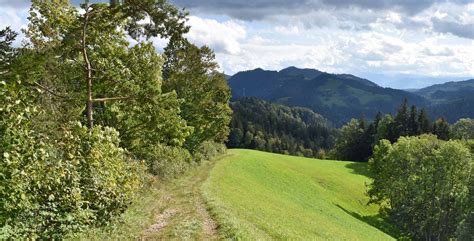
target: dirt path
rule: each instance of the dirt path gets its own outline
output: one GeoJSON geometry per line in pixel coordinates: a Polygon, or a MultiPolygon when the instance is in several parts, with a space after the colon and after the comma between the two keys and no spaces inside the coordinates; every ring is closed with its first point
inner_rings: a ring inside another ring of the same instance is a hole
{"type": "Polygon", "coordinates": [[[215,162],[204,162],[203,164],[184,177],[176,180],[165,186],[163,192],[167,194],[160,198],[159,210],[156,210],[155,222],[142,232],[141,240],[181,240],[185,239],[200,240],[215,240],[219,238],[217,230],[218,226],[207,210],[200,190],[201,185],[207,178],[210,170],[215,162]]]}

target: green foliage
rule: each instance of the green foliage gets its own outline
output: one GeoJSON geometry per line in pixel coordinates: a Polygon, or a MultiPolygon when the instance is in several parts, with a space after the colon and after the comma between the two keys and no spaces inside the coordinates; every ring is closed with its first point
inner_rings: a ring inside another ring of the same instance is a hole
{"type": "Polygon", "coordinates": [[[77,231],[87,226],[104,224],[125,210],[135,193],[141,186],[146,175],[143,165],[131,161],[125,151],[119,147],[118,133],[112,129],[97,127],[90,131],[79,125],[73,125],[68,129],[64,129],[60,138],[53,140],[48,136],[31,129],[34,118],[40,114],[41,109],[31,103],[31,92],[21,87],[20,82],[3,83],[0,97],[6,105],[0,108],[0,200],[0,239],[29,238],[58,239],[68,232],[77,231]]]}
{"type": "Polygon", "coordinates": [[[190,152],[194,154],[201,144],[206,141],[224,142],[227,138],[229,131],[228,125],[231,119],[232,112],[229,106],[230,94],[230,90],[224,75],[218,72],[218,65],[215,61],[215,55],[213,51],[206,46],[199,48],[185,40],[181,45],[172,40],[165,50],[167,57],[165,67],[166,79],[163,86],[165,91],[176,91],[178,98],[183,99],[181,106],[181,117],[186,120],[188,125],[193,127],[193,131],[186,139],[184,145],[190,152]]]}
{"type": "Polygon", "coordinates": [[[162,82],[161,77],[161,65],[164,63],[162,57],[157,54],[155,49],[151,43],[142,43],[136,45],[128,50],[123,63],[127,68],[128,72],[121,84],[124,88],[120,90],[120,96],[128,96],[125,100],[114,102],[110,104],[106,103],[102,105],[102,115],[98,117],[105,124],[116,127],[120,134],[126,148],[138,154],[145,152],[140,149],[145,149],[162,144],[173,146],[182,146],[187,138],[192,132],[192,127],[187,126],[186,121],[180,117],[180,106],[183,102],[178,99],[176,92],[162,93],[161,86],[162,82]]]}
{"type": "Polygon", "coordinates": [[[443,118],[440,118],[436,120],[433,125],[433,129],[432,133],[436,135],[439,139],[445,140],[449,140],[451,135],[450,132],[450,127],[448,122],[443,118]]]}
{"type": "Polygon", "coordinates": [[[366,206],[368,198],[365,194],[365,183],[370,180],[364,175],[367,170],[367,163],[340,162],[329,160],[319,160],[261,152],[252,150],[231,149],[228,156],[216,163],[202,189],[214,215],[220,225],[219,229],[223,239],[246,240],[394,240],[388,234],[392,232],[378,214],[376,206],[366,206]]]}
{"type": "Polygon", "coordinates": [[[339,130],[337,140],[333,150],[331,150],[331,157],[335,159],[343,160],[358,161],[362,161],[366,158],[366,154],[364,153],[363,146],[365,142],[365,137],[364,133],[366,128],[357,120],[353,119],[339,130]]]}
{"type": "Polygon", "coordinates": [[[196,152],[194,156],[195,161],[207,160],[211,160],[219,156],[224,155],[226,151],[226,147],[223,143],[219,143],[210,141],[204,141],[199,147],[196,152]]]}
{"type": "Polygon", "coordinates": [[[431,133],[435,134],[441,139],[448,140],[451,136],[448,123],[442,118],[432,124],[424,109],[418,112],[416,106],[413,105],[409,111],[407,99],[405,100],[399,108],[395,117],[389,114],[382,117],[381,113],[377,114],[373,122],[367,125],[364,118],[360,119],[359,121],[353,120],[344,126],[339,130],[339,134],[336,140],[335,148],[330,152],[332,157],[336,159],[358,161],[367,161],[372,154],[373,147],[381,140],[386,139],[393,143],[397,141],[400,136],[413,136],[431,133]]]}
{"type": "Polygon", "coordinates": [[[5,29],[1,30],[0,31],[0,74],[4,75],[10,65],[13,58],[16,53],[15,49],[11,47],[12,42],[13,42],[17,35],[18,34],[13,31],[12,31],[10,27],[6,27],[5,29]]]}
{"type": "Polygon", "coordinates": [[[456,123],[451,126],[451,130],[450,131],[452,135],[453,138],[460,139],[474,139],[474,119],[465,118],[458,120],[456,123]]]}
{"type": "Polygon", "coordinates": [[[396,143],[392,144],[387,140],[383,140],[375,147],[374,154],[370,161],[371,170],[374,180],[370,185],[368,192],[372,203],[381,204],[383,212],[389,215],[391,220],[410,237],[416,239],[447,240],[455,237],[456,230],[459,225],[467,216],[471,205],[469,185],[472,184],[472,174],[473,156],[463,144],[457,141],[442,141],[431,135],[424,135],[417,137],[401,137],[396,143]]]}
{"type": "Polygon", "coordinates": [[[247,148],[279,153],[311,157],[320,156],[323,152],[322,150],[330,148],[333,144],[334,135],[334,131],[329,122],[320,115],[306,108],[294,107],[288,107],[271,103],[254,98],[243,98],[231,104],[234,114],[231,123],[231,131],[227,145],[229,148],[247,148]]]}
{"type": "MultiPolygon", "coordinates": [[[[229,89],[219,74],[212,75],[201,93],[213,90],[211,97],[182,100],[176,90],[162,91],[162,66],[164,61],[153,46],[150,37],[178,38],[189,29],[185,24],[187,14],[177,9],[165,0],[125,1],[121,5],[116,1],[111,5],[101,3],[91,4],[82,4],[80,9],[66,1],[54,0],[46,1],[32,0],[28,29],[24,30],[30,44],[18,49],[11,48],[11,43],[16,35],[8,29],[0,31],[0,103],[0,212],[0,239],[60,239],[68,233],[80,231],[88,227],[104,225],[124,212],[148,175],[145,171],[147,163],[152,173],[172,177],[184,172],[193,162],[194,158],[184,147],[194,129],[200,128],[201,133],[211,133],[205,140],[223,141],[227,134],[229,89]],[[182,116],[181,107],[192,106],[192,100],[207,113],[201,114],[207,118],[197,126],[188,126],[182,116]],[[137,44],[130,46],[129,37],[139,40],[137,44]]],[[[204,146],[202,155],[209,156],[217,150],[204,146]]]]}
{"type": "Polygon", "coordinates": [[[183,148],[171,146],[163,145],[153,145],[147,149],[143,149],[143,153],[142,155],[147,161],[149,167],[149,171],[153,174],[161,177],[168,178],[172,178],[184,173],[187,169],[188,170],[193,161],[191,154],[187,150],[183,148]]]}

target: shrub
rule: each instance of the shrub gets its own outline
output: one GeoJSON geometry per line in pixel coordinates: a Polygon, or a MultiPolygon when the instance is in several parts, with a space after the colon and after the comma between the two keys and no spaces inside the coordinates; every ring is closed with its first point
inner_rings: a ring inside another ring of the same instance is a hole
{"type": "Polygon", "coordinates": [[[170,146],[164,145],[156,145],[147,149],[139,156],[145,159],[148,165],[150,173],[164,178],[174,178],[188,170],[193,163],[192,157],[190,153],[185,149],[181,147],[170,146]]]}
{"type": "Polygon", "coordinates": [[[110,128],[95,127],[91,132],[78,124],[68,130],[64,130],[64,136],[58,140],[51,140],[47,137],[25,128],[8,129],[0,137],[0,151],[2,158],[0,165],[0,197],[2,201],[0,205],[0,238],[11,239],[24,238],[59,239],[68,232],[78,231],[88,226],[96,226],[104,224],[112,218],[124,211],[131,201],[135,190],[139,189],[146,171],[141,164],[130,160],[124,150],[118,147],[119,141],[117,132],[110,128]]]}
{"type": "Polygon", "coordinates": [[[210,160],[220,155],[223,155],[226,151],[226,146],[222,143],[218,143],[211,141],[206,141],[202,143],[201,143],[196,152],[194,156],[195,161],[199,162],[203,160],[210,160]]]}

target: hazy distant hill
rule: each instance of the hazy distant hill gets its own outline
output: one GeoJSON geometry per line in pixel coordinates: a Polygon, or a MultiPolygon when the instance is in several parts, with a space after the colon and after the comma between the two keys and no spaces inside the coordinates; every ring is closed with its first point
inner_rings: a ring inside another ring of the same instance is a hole
{"type": "Polygon", "coordinates": [[[439,84],[431,86],[415,91],[414,93],[418,94],[428,99],[438,103],[460,99],[469,97],[474,96],[474,79],[462,81],[454,82],[448,82],[443,84],[439,84]]]}
{"type": "Polygon", "coordinates": [[[474,118],[474,79],[455,82],[449,82],[442,84],[435,85],[418,90],[413,93],[415,93],[426,98],[430,103],[428,110],[432,117],[437,117],[442,116],[447,118],[449,122],[454,122],[461,118],[474,118]]]}
{"type": "Polygon", "coordinates": [[[267,71],[262,69],[258,69],[237,73],[228,80],[231,87],[234,100],[246,96],[251,96],[274,102],[292,106],[300,106],[309,108],[327,118],[337,125],[340,125],[348,121],[352,118],[357,118],[362,116],[373,117],[378,111],[387,112],[394,112],[406,97],[411,104],[415,104],[419,106],[424,106],[427,104],[424,98],[418,95],[405,91],[381,87],[371,81],[351,75],[343,74],[331,74],[311,69],[301,69],[293,67],[289,67],[280,71],[267,71]]]}

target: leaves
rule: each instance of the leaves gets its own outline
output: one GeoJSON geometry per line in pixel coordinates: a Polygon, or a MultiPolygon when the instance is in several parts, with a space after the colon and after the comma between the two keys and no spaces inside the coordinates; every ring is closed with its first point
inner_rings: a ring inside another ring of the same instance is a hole
{"type": "Polygon", "coordinates": [[[470,198],[469,187],[472,182],[472,166],[474,162],[473,156],[463,143],[456,141],[440,141],[433,135],[423,135],[418,137],[401,137],[396,143],[392,144],[387,140],[383,140],[374,148],[374,155],[370,161],[374,181],[370,184],[368,193],[371,199],[371,203],[377,203],[384,204],[383,209],[401,230],[407,232],[413,239],[421,239],[428,238],[444,240],[454,237],[457,227],[469,213],[470,198]]]}

